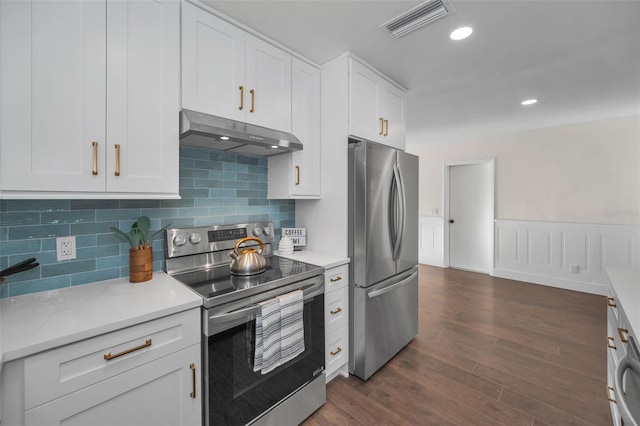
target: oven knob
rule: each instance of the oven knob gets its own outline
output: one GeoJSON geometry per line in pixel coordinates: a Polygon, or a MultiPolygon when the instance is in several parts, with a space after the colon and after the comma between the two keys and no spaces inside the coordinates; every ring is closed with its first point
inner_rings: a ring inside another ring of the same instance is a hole
{"type": "Polygon", "coordinates": [[[271,233],[271,228],[269,227],[265,227],[264,226],[263,231],[265,235],[270,235],[271,233]]]}
{"type": "Polygon", "coordinates": [[[174,246],[178,246],[177,247],[184,245],[186,242],[186,238],[184,235],[180,234],[179,234],[174,237],[173,242],[174,246]]]}
{"type": "Polygon", "coordinates": [[[201,240],[201,235],[197,233],[191,233],[189,237],[189,242],[192,244],[198,244],[201,240]]]}
{"type": "Polygon", "coordinates": [[[253,228],[252,232],[254,236],[259,237],[261,235],[262,229],[258,227],[254,228],[253,228]]]}

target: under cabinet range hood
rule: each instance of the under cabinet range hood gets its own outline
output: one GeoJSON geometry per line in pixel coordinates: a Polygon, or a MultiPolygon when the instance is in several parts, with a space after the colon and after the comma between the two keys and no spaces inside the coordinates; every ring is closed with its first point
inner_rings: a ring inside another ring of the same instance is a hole
{"type": "Polygon", "coordinates": [[[270,156],[293,151],[302,150],[303,145],[293,134],[266,128],[216,116],[190,110],[182,109],[180,113],[180,144],[189,146],[231,152],[240,154],[260,156],[270,156]]]}

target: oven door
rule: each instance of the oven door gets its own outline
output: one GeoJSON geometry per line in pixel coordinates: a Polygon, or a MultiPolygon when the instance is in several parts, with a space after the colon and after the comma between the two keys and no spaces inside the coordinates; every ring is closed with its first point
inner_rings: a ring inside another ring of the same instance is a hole
{"type": "Polygon", "coordinates": [[[204,401],[205,425],[244,425],[254,421],[324,372],[324,275],[317,277],[257,295],[248,300],[234,302],[224,306],[205,310],[203,345],[205,365],[204,401]],[[267,374],[253,371],[255,339],[255,319],[259,302],[299,289],[304,291],[304,309],[303,313],[305,349],[303,353],[267,374]]]}

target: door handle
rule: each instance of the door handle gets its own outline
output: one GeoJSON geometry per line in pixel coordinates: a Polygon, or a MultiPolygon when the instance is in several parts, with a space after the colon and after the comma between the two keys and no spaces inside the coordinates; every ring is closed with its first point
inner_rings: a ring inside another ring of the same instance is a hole
{"type": "Polygon", "coordinates": [[[392,291],[407,284],[412,281],[414,277],[418,276],[418,271],[414,271],[411,275],[399,282],[382,288],[371,291],[367,293],[368,298],[374,298],[382,295],[392,291]]]}
{"type": "Polygon", "coordinates": [[[449,223],[453,224],[455,222],[452,218],[451,220],[450,218],[449,223]]]}

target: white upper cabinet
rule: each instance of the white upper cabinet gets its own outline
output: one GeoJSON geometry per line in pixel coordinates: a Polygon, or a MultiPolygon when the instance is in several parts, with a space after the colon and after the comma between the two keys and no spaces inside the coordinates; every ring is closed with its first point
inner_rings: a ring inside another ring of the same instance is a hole
{"type": "Polygon", "coordinates": [[[188,109],[245,122],[291,133],[291,55],[286,52],[247,33],[241,29],[189,3],[183,2],[182,59],[183,63],[182,88],[182,108],[188,109]]]}
{"type": "Polygon", "coordinates": [[[268,180],[268,198],[319,198],[321,194],[320,181],[320,159],[321,155],[320,138],[320,69],[293,57],[292,68],[292,133],[303,143],[303,150],[269,157],[268,180]]]}
{"type": "Polygon", "coordinates": [[[3,198],[38,198],[128,196],[139,198],[178,196],[179,28],[179,4],[172,1],[93,1],[89,2],[35,1],[4,2],[0,3],[0,138],[0,190],[3,198]]]}
{"type": "Polygon", "coordinates": [[[400,149],[405,149],[405,96],[404,91],[351,57],[350,62],[350,84],[349,131],[351,135],[374,141],[400,149]]]}

